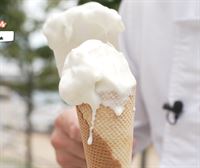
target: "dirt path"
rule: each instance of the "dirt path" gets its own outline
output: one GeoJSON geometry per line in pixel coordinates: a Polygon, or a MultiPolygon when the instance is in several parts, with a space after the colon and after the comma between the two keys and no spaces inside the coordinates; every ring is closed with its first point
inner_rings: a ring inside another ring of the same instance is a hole
{"type": "MultiPolygon", "coordinates": [[[[59,168],[58,164],[56,162],[54,150],[50,142],[50,136],[48,135],[40,134],[36,134],[34,133],[32,138],[33,160],[34,164],[34,168],[59,168]]],[[[12,150],[12,148],[3,148],[5,149],[1,151],[0,159],[1,161],[1,158],[8,161],[0,162],[0,168],[20,168],[23,166],[18,166],[23,163],[24,159],[24,152],[23,150],[19,151],[12,150]]],[[[158,168],[158,159],[153,148],[150,148],[147,153],[148,157],[146,163],[146,168],[158,168]]],[[[134,159],[132,168],[140,168],[141,155],[136,155],[134,159]]],[[[18,144],[20,149],[21,149],[23,145],[23,141],[18,141],[22,143],[20,144],[21,143],[18,144]]],[[[18,137],[22,137],[20,138],[23,139],[24,135],[19,133],[18,137]]]]}

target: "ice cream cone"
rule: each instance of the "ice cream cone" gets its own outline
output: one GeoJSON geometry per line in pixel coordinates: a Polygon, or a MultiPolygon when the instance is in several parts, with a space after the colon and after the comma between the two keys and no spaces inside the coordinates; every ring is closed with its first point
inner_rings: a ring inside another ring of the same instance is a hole
{"type": "Polygon", "coordinates": [[[128,97],[128,99],[124,105],[124,110],[122,114],[118,116],[113,112],[111,108],[100,105],[100,108],[97,110],[95,123],[93,131],[93,143],[90,145],[87,144],[89,134],[89,130],[91,123],[92,114],[90,105],[84,104],[77,106],[77,110],[80,126],[85,155],[87,164],[87,168],[131,168],[132,153],[133,133],[134,110],[135,102],[135,94],[128,97]]]}

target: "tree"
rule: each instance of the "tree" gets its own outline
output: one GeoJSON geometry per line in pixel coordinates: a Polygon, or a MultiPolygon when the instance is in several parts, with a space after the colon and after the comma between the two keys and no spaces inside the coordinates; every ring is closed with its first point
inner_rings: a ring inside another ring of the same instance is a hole
{"type": "Polygon", "coordinates": [[[1,19],[7,22],[7,25],[4,31],[11,30],[15,32],[15,41],[7,43],[0,43],[0,51],[1,55],[6,59],[10,60],[14,60],[20,68],[21,73],[18,79],[14,82],[1,78],[0,85],[4,85],[10,88],[16,92],[23,98],[26,103],[27,107],[26,116],[26,144],[27,149],[25,154],[26,158],[26,167],[31,168],[32,166],[31,142],[32,126],[30,118],[32,111],[34,107],[33,98],[33,92],[36,90],[56,90],[58,83],[58,76],[53,57],[53,53],[47,46],[43,46],[36,48],[31,47],[30,42],[29,35],[37,29],[41,22],[40,20],[33,19],[28,21],[32,23],[31,29],[27,29],[24,25],[27,17],[26,14],[22,8],[23,0],[1,0],[0,11],[1,19]],[[33,69],[33,63],[37,60],[43,61],[43,65],[42,69],[38,72],[33,69]]]}
{"type": "MultiPolygon", "coordinates": [[[[92,0],[95,1],[101,4],[110,8],[112,8],[118,10],[121,0],[92,0]]],[[[85,4],[83,3],[91,2],[91,0],[79,0],[79,4],[85,4]]]]}

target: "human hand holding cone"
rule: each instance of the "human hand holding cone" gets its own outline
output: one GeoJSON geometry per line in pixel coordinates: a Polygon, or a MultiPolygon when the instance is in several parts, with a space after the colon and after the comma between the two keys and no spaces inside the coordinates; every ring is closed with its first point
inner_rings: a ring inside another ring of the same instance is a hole
{"type": "Polygon", "coordinates": [[[78,117],[80,125],[81,133],[87,165],[87,168],[131,168],[132,153],[133,133],[133,124],[135,101],[135,88],[124,105],[124,111],[120,116],[116,116],[116,115],[111,108],[102,105],[97,109],[96,118],[93,131],[93,143],[89,146],[87,142],[89,135],[89,129],[91,125],[92,113],[91,108],[89,104],[84,104],[77,106],[76,105],[78,117]]]}

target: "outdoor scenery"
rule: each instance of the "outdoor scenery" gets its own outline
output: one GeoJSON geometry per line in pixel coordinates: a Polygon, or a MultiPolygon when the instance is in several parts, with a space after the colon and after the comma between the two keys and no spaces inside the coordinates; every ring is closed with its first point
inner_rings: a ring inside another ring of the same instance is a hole
{"type": "MultiPolygon", "coordinates": [[[[53,14],[67,9],[76,5],[91,1],[89,0],[4,0],[0,0],[0,24],[3,20],[5,25],[0,27],[0,31],[15,31],[15,38],[13,42],[0,42],[0,168],[55,168],[59,167],[56,161],[53,148],[50,143],[50,135],[52,131],[55,118],[62,110],[66,105],[59,97],[57,90],[59,80],[52,51],[48,48],[46,39],[42,33],[42,26],[47,17],[53,14]]],[[[141,155],[135,156],[134,168],[156,167],[157,163],[157,159],[152,148],[150,148],[141,155]]],[[[121,0],[96,0],[104,5],[114,9],[118,9],[121,0]]]]}

